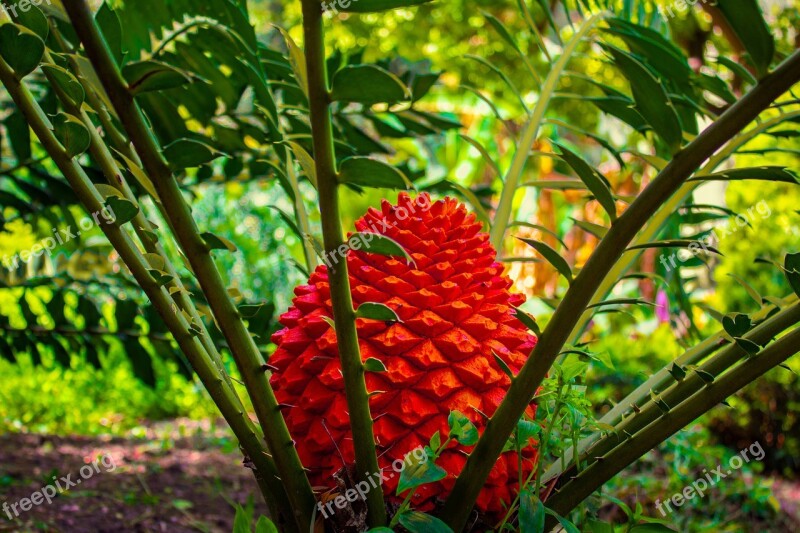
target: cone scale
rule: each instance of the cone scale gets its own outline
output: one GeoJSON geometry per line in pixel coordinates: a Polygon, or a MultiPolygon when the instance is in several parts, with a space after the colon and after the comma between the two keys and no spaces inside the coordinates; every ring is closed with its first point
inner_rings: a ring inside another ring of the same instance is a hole
{"type": "MultiPolygon", "coordinates": [[[[524,296],[508,292],[512,284],[481,226],[463,204],[449,197],[433,203],[426,193],[413,198],[402,192],[395,206],[384,200],[380,210],[372,208],[355,224],[358,232],[381,233],[399,242],[415,261],[352,250],[346,254],[354,306],[369,302],[381,303],[393,309],[402,322],[356,319],[362,359],[375,358],[384,364],[388,372],[368,372],[366,376],[380,465],[385,471],[384,489],[391,501],[402,501],[394,495],[399,478],[390,465],[418,447],[425,446],[436,431],[447,437],[449,413],[454,410],[464,413],[481,432],[511,383],[495,358],[496,353],[515,374],[520,369],[537,340],[514,315],[514,308],[524,302],[524,296]]],[[[277,369],[270,378],[279,402],[288,406],[283,413],[313,487],[335,488],[334,474],[355,462],[344,386],[334,330],[325,318],[332,316],[329,282],[325,265],[314,270],[307,284],[296,288],[292,306],[279,320],[284,327],[272,337],[277,349],[268,361],[277,369]]],[[[515,451],[504,453],[495,465],[476,503],[477,510],[497,517],[516,495],[520,463],[515,451]]],[[[463,467],[470,449],[453,441],[436,462],[448,473],[446,479],[419,487],[413,499],[414,508],[427,511],[446,496],[463,467]]],[[[523,450],[523,475],[530,473],[537,452],[529,446],[523,450]]],[[[535,406],[530,406],[526,414],[535,416],[535,406]]]]}

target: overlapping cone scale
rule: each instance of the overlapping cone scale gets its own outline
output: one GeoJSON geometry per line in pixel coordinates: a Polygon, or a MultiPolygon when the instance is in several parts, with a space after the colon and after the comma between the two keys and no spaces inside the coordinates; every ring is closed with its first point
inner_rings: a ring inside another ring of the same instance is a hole
{"type": "MultiPolygon", "coordinates": [[[[512,284],[485,233],[464,205],[450,197],[433,203],[426,193],[412,199],[403,192],[395,206],[385,200],[379,210],[373,208],[355,224],[359,232],[382,233],[400,243],[415,261],[352,250],[346,256],[355,307],[366,302],[380,302],[393,309],[403,322],[387,322],[358,318],[357,327],[362,357],[382,360],[388,372],[366,374],[367,390],[375,392],[370,399],[380,465],[391,478],[384,482],[384,491],[393,498],[399,477],[390,466],[416,447],[425,446],[437,429],[445,439],[448,432],[448,415],[453,409],[466,414],[482,434],[486,418],[494,413],[511,382],[493,355],[493,351],[516,374],[537,341],[515,317],[513,307],[522,304],[524,296],[508,292],[512,284]]],[[[283,413],[313,487],[335,487],[334,473],[355,460],[335,332],[323,317],[333,317],[326,266],[322,265],[313,272],[307,284],[296,288],[292,307],[279,319],[284,328],[272,336],[277,348],[269,362],[278,369],[270,379],[280,402],[289,406],[283,413]]],[[[512,501],[517,490],[518,459],[515,451],[504,453],[492,471],[475,507],[496,516],[512,501]]],[[[448,478],[420,488],[414,498],[415,509],[432,509],[436,498],[444,498],[464,466],[469,449],[453,442],[436,463],[448,472],[448,478]]],[[[531,471],[536,453],[530,446],[524,452],[523,473],[531,471]]],[[[534,406],[527,413],[534,416],[534,406]]]]}

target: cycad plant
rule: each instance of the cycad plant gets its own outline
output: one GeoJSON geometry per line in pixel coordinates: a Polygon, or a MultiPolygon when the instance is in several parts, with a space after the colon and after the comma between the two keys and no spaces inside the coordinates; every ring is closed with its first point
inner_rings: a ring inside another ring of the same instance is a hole
{"type": "MultiPolygon", "coordinates": [[[[91,213],[113,214],[113,223],[96,222],[115,254],[101,254],[113,290],[101,290],[40,256],[13,268],[5,283],[16,287],[26,328],[3,327],[0,348],[7,359],[46,352],[68,365],[71,351],[99,365],[110,336],[123,339],[137,376],[152,383],[152,356],[176,358],[198,376],[234,433],[280,531],[363,530],[456,531],[498,529],[544,531],[557,525],[575,531],[569,517],[587,498],[638,458],[758,377],[800,351],[800,255],[789,253],[769,266],[785,276],[796,294],[755,296],[760,308],[750,313],[716,314],[721,330],[693,344],[597,421],[588,416],[578,385],[589,361],[601,359],[585,334],[589,323],[612,310],[651,303],[640,298],[610,296],[625,281],[658,277],[638,268],[645,249],[700,249],[700,239],[686,239],[667,222],[681,208],[696,221],[714,220],[691,193],[706,181],[761,180],[798,183],[790,169],[775,166],[733,168],[732,158],[761,135],[796,136],[800,105],[791,88],[800,80],[800,52],[777,45],[756,0],[721,0],[708,8],[735,41],[741,61],[720,55],[714,63],[694,68],[648,2],[519,2],[515,20],[524,23],[523,39],[492,14],[485,22],[519,58],[530,86],[523,88],[484,57],[471,58],[508,83],[506,96],[518,100],[522,129],[507,128],[514,150],[503,155],[464,133],[497,194],[468,189],[451,177],[432,179],[414,163],[393,159],[389,144],[454,130],[461,125],[422,104],[441,73],[398,57],[373,63],[325,46],[326,10],[317,0],[302,0],[302,43],[280,29],[280,44],[268,46],[258,40],[244,0],[145,0],[93,7],[85,0],[64,0],[63,5],[3,2],[12,20],[0,26],[0,71],[5,135],[15,158],[1,169],[8,185],[0,197],[8,213],[58,229],[72,226],[75,203],[91,213]],[[269,303],[248,300],[224,282],[215,255],[236,253],[236,244],[199,225],[192,209],[192,191],[215,180],[277,180],[286,196],[281,215],[300,243],[299,268],[307,277],[275,336],[269,303]],[[523,199],[529,191],[577,191],[597,216],[566,222],[598,241],[587,260],[577,269],[559,232],[531,222],[523,199]],[[516,261],[517,233],[531,252],[524,260],[549,263],[563,279],[548,300],[556,310],[544,325],[522,311],[503,265],[516,261]],[[596,108],[630,133],[625,147],[554,117],[552,107],[596,108]],[[353,228],[342,227],[341,189],[411,190],[370,210],[353,228]],[[648,179],[625,192],[577,147],[588,139],[648,179]],[[126,293],[114,303],[114,321],[101,315],[96,299],[126,293]],[[27,294],[45,284],[53,295],[32,310],[27,294]],[[539,175],[544,161],[569,175],[559,181],[539,175]],[[586,74],[599,68],[612,78],[586,74]]],[[[426,0],[356,0],[336,2],[336,24],[347,24],[347,14],[409,9],[426,0]]],[[[486,92],[472,90],[508,126],[486,92]]]]}

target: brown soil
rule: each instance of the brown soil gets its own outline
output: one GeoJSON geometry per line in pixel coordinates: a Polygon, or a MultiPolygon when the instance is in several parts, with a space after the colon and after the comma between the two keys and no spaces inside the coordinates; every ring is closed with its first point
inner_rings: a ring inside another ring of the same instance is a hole
{"type": "Polygon", "coordinates": [[[79,484],[53,499],[51,504],[44,502],[10,521],[5,511],[0,509],[0,531],[115,532],[232,532],[235,511],[232,503],[245,504],[249,497],[257,499],[256,516],[266,513],[251,472],[243,467],[238,450],[224,432],[199,427],[197,422],[177,422],[151,427],[140,437],[113,438],[109,437],[59,437],[22,434],[0,435],[0,503],[14,504],[52,483],[53,476],[64,477],[71,475],[71,481],[81,480],[79,484]],[[116,467],[110,472],[111,460],[97,463],[99,470],[86,479],[81,478],[81,468],[106,454],[112,458],[116,467]]]}

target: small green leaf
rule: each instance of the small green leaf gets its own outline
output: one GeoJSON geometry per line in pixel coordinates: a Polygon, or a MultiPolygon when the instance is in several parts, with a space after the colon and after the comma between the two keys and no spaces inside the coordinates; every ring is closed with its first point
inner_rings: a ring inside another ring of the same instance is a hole
{"type": "Polygon", "coordinates": [[[515,376],[511,370],[502,358],[492,349],[492,353],[494,358],[496,362],[500,368],[509,378],[513,380],[515,376]]]}
{"type": "MultiPolygon", "coordinates": [[[[657,241],[628,247],[625,251],[653,248],[690,248],[694,246],[701,249],[701,245],[697,240],[679,239],[673,239],[669,240],[657,241]]],[[[703,250],[711,252],[722,256],[723,254],[714,247],[707,245],[702,246],[703,250]]]]}
{"type": "Polygon", "coordinates": [[[722,322],[723,327],[728,334],[732,337],[741,337],[750,331],[753,326],[752,321],[748,315],[740,313],[733,313],[723,317],[722,322]]]}
{"type": "Polygon", "coordinates": [[[549,508],[545,508],[545,512],[555,517],[564,529],[566,533],[580,533],[577,527],[568,520],[549,508]]]}
{"type": "Polygon", "coordinates": [[[612,222],[617,219],[616,208],[616,204],[611,191],[604,177],[596,170],[587,163],[579,156],[561,144],[554,143],[561,151],[561,156],[564,160],[578,175],[581,180],[588,188],[608,214],[612,222]]]}
{"type": "Polygon", "coordinates": [[[369,302],[365,302],[360,305],[356,311],[356,317],[376,320],[396,322],[402,322],[398,315],[389,307],[384,304],[369,302]]]}
{"type": "MultiPolygon", "coordinates": [[[[95,187],[104,199],[106,208],[110,211],[113,218],[113,222],[118,225],[124,224],[134,219],[140,211],[138,205],[124,198],[123,193],[114,187],[106,184],[96,184],[95,187]]],[[[163,263],[155,267],[159,269],[163,269],[163,263]]],[[[146,257],[151,254],[145,254],[146,257]]]]}
{"type": "Polygon", "coordinates": [[[599,520],[594,520],[590,519],[588,522],[588,533],[615,533],[613,525],[599,520]]]}
{"type": "Polygon", "coordinates": [[[155,269],[148,269],[148,271],[159,287],[165,285],[174,279],[174,277],[163,271],[155,269]]]}
{"type": "Polygon", "coordinates": [[[387,369],[383,362],[378,359],[374,358],[367,358],[363,365],[365,371],[369,372],[373,372],[380,373],[387,372],[387,369]]]}
{"type": "Polygon", "coordinates": [[[520,185],[522,187],[534,187],[543,189],[564,190],[587,190],[586,186],[582,181],[571,179],[569,180],[538,180],[525,182],[520,185]]]}
{"type": "Polygon", "coordinates": [[[650,393],[651,398],[656,404],[664,413],[668,413],[670,409],[669,405],[659,396],[657,395],[651,390],[650,393]]]}
{"type": "Polygon", "coordinates": [[[304,94],[308,95],[308,79],[304,52],[295,42],[287,31],[282,28],[276,26],[282,35],[289,51],[289,61],[296,78],[304,94]]]}
{"type": "Polygon", "coordinates": [[[746,67],[738,63],[726,56],[720,56],[716,58],[717,63],[724,66],[730,70],[740,78],[747,84],[751,85],[755,85],[757,81],[746,67]]]}
{"type": "Polygon", "coordinates": [[[259,312],[266,304],[260,303],[262,304],[244,304],[237,307],[238,311],[241,317],[246,319],[255,317],[259,312]]]}
{"type": "Polygon", "coordinates": [[[518,320],[524,324],[530,331],[534,332],[537,336],[541,335],[541,331],[535,318],[520,308],[516,307],[515,310],[515,315],[518,320]]]}
{"type": "MultiPolygon", "coordinates": [[[[45,42],[49,34],[49,25],[46,17],[39,7],[36,6],[34,2],[29,2],[23,11],[21,1],[17,5],[17,9],[15,12],[17,16],[17,22],[21,25],[29,29],[35,33],[45,42]]],[[[42,3],[40,1],[35,3],[42,3]]]]}
{"type": "Polygon", "coordinates": [[[398,189],[404,190],[413,188],[412,184],[404,174],[396,168],[386,163],[367,157],[348,157],[341,162],[338,178],[340,183],[357,185],[367,187],[398,189]]]}
{"type": "Polygon", "coordinates": [[[115,10],[110,7],[108,2],[103,1],[96,13],[95,19],[108,46],[117,64],[120,65],[125,54],[122,49],[122,29],[119,17],[115,10]]]}
{"type": "Polygon", "coordinates": [[[527,57],[520,48],[509,31],[502,22],[493,15],[486,12],[481,13],[498,33],[523,59],[527,59],[527,57]]]}
{"type": "Polygon", "coordinates": [[[163,154],[169,163],[170,167],[175,171],[181,171],[190,168],[198,167],[219,157],[225,155],[209,145],[193,139],[184,138],[174,141],[163,148],[163,154]]]}
{"type": "Polygon", "coordinates": [[[568,263],[561,255],[548,245],[542,242],[527,238],[517,237],[518,239],[532,247],[538,252],[571,283],[573,280],[573,275],[568,263]]]}
{"type": "Polygon", "coordinates": [[[762,305],[764,303],[764,299],[751,285],[741,278],[731,273],[726,274],[735,280],[748,294],[758,305],[762,305]]]}
{"type": "Polygon", "coordinates": [[[788,183],[793,184],[800,184],[800,181],[796,175],[784,167],[774,166],[763,166],[759,167],[732,169],[715,173],[690,178],[688,181],[727,181],[750,180],[757,180],[788,183]]]}
{"type": "Polygon", "coordinates": [[[237,251],[237,247],[232,242],[225,238],[213,234],[209,232],[206,232],[201,234],[202,239],[204,240],[209,250],[227,250],[231,252],[237,251]]]}
{"type": "Polygon", "coordinates": [[[541,426],[535,422],[523,419],[520,419],[517,424],[517,438],[524,447],[530,439],[534,438],[541,433],[541,426]]]}
{"type": "Polygon", "coordinates": [[[800,253],[786,254],[784,264],[785,274],[791,286],[796,294],[800,297],[800,253]]]}
{"type": "Polygon", "coordinates": [[[256,526],[255,533],[279,533],[277,528],[271,520],[264,516],[262,516],[257,520],[256,526]]]}
{"type": "Polygon", "coordinates": [[[251,533],[250,521],[252,517],[250,515],[242,506],[237,504],[235,512],[233,528],[233,533],[251,533]]]}
{"type": "Polygon", "coordinates": [[[607,233],[609,228],[600,225],[585,221],[578,220],[574,218],[570,217],[577,226],[586,232],[600,239],[604,238],[607,233]]]}
{"type": "Polygon", "coordinates": [[[411,533],[453,533],[453,530],[443,522],[437,518],[421,512],[409,510],[400,515],[399,520],[400,524],[404,527],[411,533]]]}
{"type": "Polygon", "coordinates": [[[0,26],[0,55],[14,71],[20,79],[29,74],[39,65],[45,50],[45,44],[41,37],[29,29],[20,25],[10,23],[0,26]]]}
{"type": "Polygon", "coordinates": [[[610,353],[608,351],[598,352],[599,353],[589,354],[592,358],[600,363],[607,368],[611,370],[615,369],[610,353]]]}
{"type": "Polygon", "coordinates": [[[484,146],[477,140],[465,134],[459,133],[459,137],[463,138],[467,142],[477,150],[485,162],[492,171],[495,176],[502,177],[502,174],[497,164],[484,146]]]}
{"type": "Polygon", "coordinates": [[[656,306],[655,303],[644,299],[630,298],[620,298],[618,299],[613,299],[589,305],[587,309],[607,306],[612,305],[641,305],[656,306]]]}
{"type": "Polygon", "coordinates": [[[437,430],[433,435],[429,441],[429,445],[432,451],[437,452],[441,445],[441,433],[437,430]]]}
{"type": "Polygon", "coordinates": [[[379,103],[393,104],[410,99],[409,90],[398,77],[377,65],[349,65],[337,71],[333,76],[331,94],[331,99],[335,101],[360,103],[368,106],[379,103]]]}
{"type": "Polygon", "coordinates": [[[451,411],[448,417],[448,423],[450,430],[449,435],[457,440],[461,444],[467,446],[472,446],[476,444],[479,438],[477,427],[463,414],[458,411],[451,411]]]}
{"type": "Polygon", "coordinates": [[[555,238],[565,249],[568,247],[564,241],[559,237],[557,233],[543,226],[531,223],[519,221],[515,221],[511,223],[510,222],[509,227],[524,227],[536,230],[551,236],[555,238]]]}
{"type": "MultiPolygon", "coordinates": [[[[566,383],[579,376],[585,375],[588,368],[588,359],[586,360],[579,360],[563,364],[560,368],[562,378],[566,383]]],[[[561,353],[577,353],[574,351],[568,351],[570,350],[561,353]]],[[[589,355],[584,352],[576,352],[587,356],[589,355]]]]}
{"type": "Polygon", "coordinates": [[[766,75],[775,53],[775,43],[772,30],[766,21],[757,0],[718,0],[716,5],[747,51],[761,77],[766,75]]]}
{"type": "Polygon", "coordinates": [[[42,69],[54,85],[58,87],[71,105],[78,107],[82,104],[85,98],[85,91],[83,86],[71,72],[59,66],[52,64],[42,65],[42,69]]]}
{"type": "Polygon", "coordinates": [[[408,263],[416,265],[413,259],[400,244],[389,237],[380,234],[367,232],[360,232],[352,235],[348,241],[352,242],[354,238],[362,242],[361,251],[388,256],[396,256],[405,258],[408,263]]]}
{"type": "Polygon", "coordinates": [[[418,453],[410,452],[404,457],[404,467],[401,472],[396,493],[398,496],[408,490],[443,479],[447,476],[447,472],[442,468],[434,464],[433,455],[430,450],[426,448],[422,457],[418,457],[418,453]]]}
{"type": "Polygon", "coordinates": [[[669,371],[672,376],[678,381],[682,381],[685,377],[686,373],[685,369],[676,363],[673,363],[669,371]]]}
{"type": "Polygon", "coordinates": [[[72,158],[83,153],[89,148],[91,141],[90,133],[81,120],[71,115],[60,113],[53,119],[54,130],[53,130],[56,137],[62,145],[67,153],[68,157],[72,158]]]}
{"type": "Polygon", "coordinates": [[[710,373],[706,371],[702,370],[698,368],[693,369],[701,378],[706,383],[713,383],[715,379],[713,375],[710,373]]]}
{"type": "Polygon", "coordinates": [[[120,197],[113,196],[108,198],[105,203],[107,209],[113,213],[114,224],[121,225],[131,221],[139,214],[139,206],[128,200],[120,197]]]}
{"type": "Polygon", "coordinates": [[[761,348],[759,345],[752,341],[744,338],[738,337],[734,337],[734,340],[737,345],[744,350],[750,355],[756,355],[760,352],[761,348]]]}
{"type": "Polygon", "coordinates": [[[121,71],[128,84],[129,91],[135,96],[142,93],[175,88],[192,82],[192,76],[187,73],[165,63],[152,60],[146,60],[127,64],[121,71]]]}
{"type": "Polygon", "coordinates": [[[519,516],[520,530],[526,533],[545,533],[545,519],[546,515],[544,505],[540,499],[534,495],[530,488],[526,488],[520,494],[520,507],[519,516]]]}
{"type": "Polygon", "coordinates": [[[304,173],[315,188],[317,188],[317,182],[315,162],[313,158],[305,149],[302,145],[292,141],[286,141],[286,143],[291,149],[295,157],[299,163],[304,173]]]}
{"type": "Polygon", "coordinates": [[[136,180],[145,190],[149,194],[158,201],[160,200],[154,185],[143,169],[129,158],[120,152],[116,152],[118,156],[122,158],[125,163],[125,167],[133,176],[136,180]]]}

